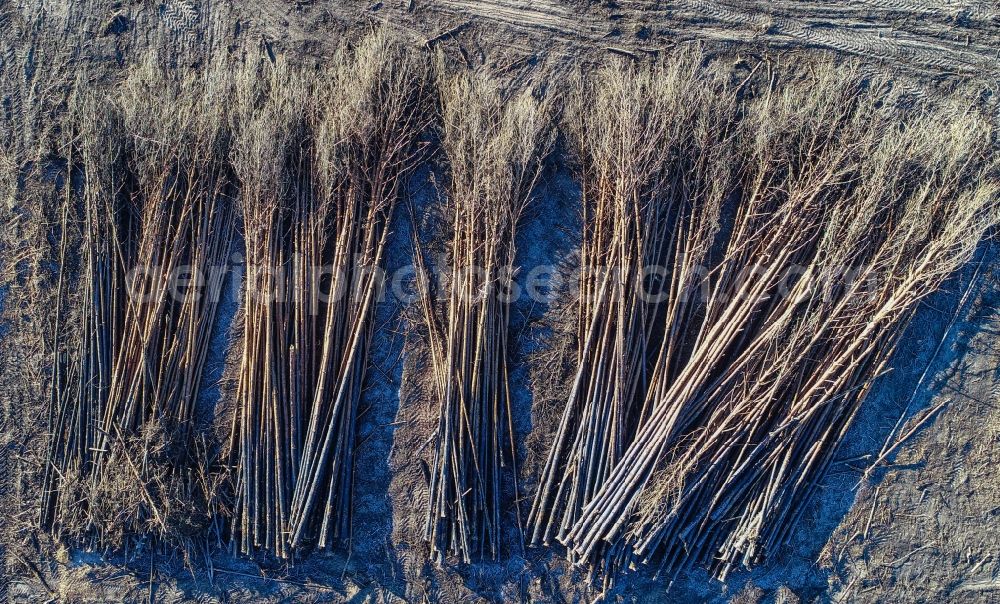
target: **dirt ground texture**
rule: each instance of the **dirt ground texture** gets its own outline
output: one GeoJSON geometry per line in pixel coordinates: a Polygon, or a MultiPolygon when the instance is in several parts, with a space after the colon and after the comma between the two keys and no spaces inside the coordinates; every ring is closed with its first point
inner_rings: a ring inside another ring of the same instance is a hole
{"type": "MultiPolygon", "coordinates": [[[[208,547],[196,555],[144,550],[105,555],[68,550],[32,528],[30,467],[44,428],[52,319],[58,199],[66,169],[57,160],[28,162],[53,110],[42,102],[68,81],[109,82],[153,51],[183,64],[199,64],[220,49],[241,47],[319,61],[344,37],[385,25],[413,43],[442,50],[451,60],[499,73],[514,82],[544,81],[617,55],[645,60],[692,42],[733,60],[774,70],[820,56],[859,60],[872,70],[890,70],[918,94],[958,93],[997,111],[1000,88],[1000,3],[994,0],[838,0],[828,1],[679,0],[672,2],[517,0],[272,1],[238,4],[222,0],[143,2],[100,0],[0,0],[0,108],[3,143],[15,152],[0,158],[0,370],[0,597],[16,602],[195,601],[451,602],[482,601],[588,602],[602,595],[556,551],[519,548],[513,531],[503,561],[465,567],[432,565],[421,537],[427,499],[426,462],[434,410],[422,382],[426,360],[414,308],[388,298],[379,306],[360,421],[353,538],[347,550],[313,555],[294,566],[242,559],[208,547]]],[[[695,572],[671,586],[637,571],[604,596],[609,600],[647,602],[1000,602],[1000,478],[1000,251],[986,242],[975,260],[919,309],[890,366],[871,391],[837,462],[788,547],[762,567],[732,576],[725,584],[695,572]],[[892,451],[872,472],[864,473],[888,446],[892,451]]],[[[518,303],[512,317],[515,351],[513,385],[522,490],[530,490],[547,446],[547,427],[560,409],[569,367],[568,303],[539,304],[518,303]]],[[[519,234],[520,265],[573,263],[579,231],[579,190],[564,162],[552,161],[519,234]]],[[[431,239],[436,167],[430,164],[412,176],[407,196],[417,213],[397,213],[386,271],[410,264],[415,235],[431,239]]],[[[231,353],[235,302],[228,300],[212,341],[207,397],[224,402],[229,390],[224,361],[231,353]]]]}

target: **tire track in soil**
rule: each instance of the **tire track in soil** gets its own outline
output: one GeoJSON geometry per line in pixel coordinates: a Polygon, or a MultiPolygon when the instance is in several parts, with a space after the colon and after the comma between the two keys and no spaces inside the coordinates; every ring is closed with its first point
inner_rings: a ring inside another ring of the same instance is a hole
{"type": "MultiPolygon", "coordinates": [[[[954,28],[945,23],[925,23],[924,27],[934,28],[936,35],[907,31],[910,21],[867,9],[831,6],[813,9],[801,4],[779,3],[763,8],[746,3],[705,0],[681,0],[671,16],[683,24],[678,29],[690,36],[695,33],[719,40],[746,40],[745,30],[757,30],[754,40],[788,46],[800,46],[834,50],[850,55],[893,62],[925,72],[994,73],[999,70],[995,44],[972,43],[970,35],[965,43],[948,40],[945,36],[954,28]]],[[[916,20],[928,14],[945,14],[931,7],[916,7],[911,16],[916,20]]],[[[968,28],[972,32],[991,38],[995,38],[988,25],[979,30],[968,28]]],[[[893,3],[902,11],[909,3],[903,0],[893,3]]],[[[996,14],[979,11],[981,15],[994,19],[996,14]]]]}
{"type": "Polygon", "coordinates": [[[359,14],[428,39],[464,22],[483,30],[494,45],[562,55],[607,51],[610,45],[628,50],[659,49],[682,41],[703,40],[715,45],[766,44],[781,48],[831,50],[869,60],[888,62],[923,75],[957,74],[986,76],[1000,74],[1000,8],[982,1],[920,3],[916,0],[839,0],[827,3],[742,1],[738,0],[677,0],[670,2],[630,1],[588,8],[556,0],[533,2],[526,0],[410,0],[378,6],[377,12],[343,6],[325,8],[344,17],[363,18],[359,14]],[[628,36],[628,25],[643,36],[628,36]]]}

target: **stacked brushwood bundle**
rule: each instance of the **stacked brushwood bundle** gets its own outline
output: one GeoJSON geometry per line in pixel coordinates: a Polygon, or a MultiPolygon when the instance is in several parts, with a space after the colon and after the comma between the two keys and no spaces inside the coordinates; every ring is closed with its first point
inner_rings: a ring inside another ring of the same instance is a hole
{"type": "Polygon", "coordinates": [[[580,154],[584,214],[578,316],[578,361],[571,392],[551,448],[529,518],[532,545],[542,545],[563,538],[621,458],[637,428],[651,413],[643,397],[651,382],[670,379],[677,373],[688,334],[676,327],[689,320],[695,310],[686,295],[702,276],[699,271],[717,229],[718,215],[732,179],[725,157],[731,152],[735,97],[725,94],[720,80],[698,72],[696,61],[685,54],[656,69],[607,71],[591,81],[580,81],[568,108],[568,122],[580,154]],[[660,353],[663,375],[650,375],[649,361],[660,353]],[[661,276],[644,269],[658,266],[669,269],[661,276]]]}
{"type": "Polygon", "coordinates": [[[233,191],[225,160],[227,141],[219,98],[226,94],[222,79],[159,70],[150,62],[131,75],[111,103],[85,98],[76,102],[68,174],[83,173],[79,204],[71,179],[67,179],[59,289],[69,289],[67,241],[71,214],[81,208],[80,291],[74,298],[58,293],[57,332],[71,319],[80,330],[77,346],[57,348],[49,413],[49,435],[41,501],[41,524],[61,534],[102,547],[119,547],[128,535],[148,533],[181,541],[207,523],[207,486],[203,465],[194,438],[195,412],[210,334],[216,317],[219,289],[203,281],[227,256],[233,230],[230,202],[233,191]]]}
{"type": "Polygon", "coordinates": [[[900,106],[888,82],[824,66],[790,84],[733,88],[695,66],[703,62],[695,55],[652,69],[605,70],[578,88],[576,105],[588,109],[571,127],[580,155],[589,215],[586,267],[610,263],[619,273],[583,282],[580,370],[530,518],[536,543],[559,538],[576,559],[603,565],[611,574],[634,561],[656,562],[671,575],[697,564],[709,567],[720,577],[777,551],[800,518],[874,378],[882,372],[915,307],[970,257],[984,234],[998,222],[998,188],[990,122],[966,107],[947,106],[911,112],[900,106]],[[656,260],[667,295],[637,303],[625,284],[637,285],[636,264],[656,260]],[[621,229],[635,248],[625,262],[613,236],[598,236],[621,229]]]}
{"type": "Polygon", "coordinates": [[[377,32],[352,49],[339,52],[330,66],[318,74],[267,63],[244,70],[238,88],[233,161],[241,189],[247,269],[242,305],[243,350],[239,368],[237,402],[229,449],[236,475],[233,532],[240,551],[264,550],[286,559],[302,546],[327,547],[349,537],[356,423],[375,306],[381,287],[380,273],[391,216],[406,177],[418,157],[417,138],[426,126],[428,73],[426,57],[415,56],[377,32]]]}
{"type": "Polygon", "coordinates": [[[441,84],[442,145],[450,167],[447,207],[451,228],[449,247],[450,261],[443,305],[436,304],[421,250],[414,250],[420,275],[422,309],[428,332],[438,416],[429,492],[430,498],[425,535],[436,561],[452,555],[465,564],[479,558],[497,559],[502,545],[502,505],[505,481],[516,480],[516,460],[507,364],[510,297],[514,273],[516,228],[552,143],[551,101],[538,99],[530,91],[511,96],[489,77],[482,73],[449,78],[441,84]]]}
{"type": "MultiPolygon", "coordinates": [[[[289,379],[301,373],[304,379],[314,378],[304,367],[294,374],[291,356],[302,357],[288,333],[293,321],[289,281],[301,275],[284,273],[291,264],[295,244],[317,235],[303,219],[312,198],[307,174],[303,174],[304,162],[308,161],[308,149],[302,149],[306,117],[304,113],[309,83],[296,77],[284,63],[272,67],[268,64],[246,66],[237,79],[234,125],[233,164],[240,190],[246,270],[240,310],[242,319],[242,349],[236,398],[237,404],[230,441],[230,456],[237,469],[234,532],[239,536],[243,553],[254,547],[266,547],[283,556],[287,542],[288,499],[295,483],[287,464],[298,463],[299,448],[293,449],[293,429],[300,431],[306,406],[305,393],[291,401],[289,379]]],[[[298,328],[314,337],[317,318],[304,307],[295,318],[311,319],[298,328]]]]}

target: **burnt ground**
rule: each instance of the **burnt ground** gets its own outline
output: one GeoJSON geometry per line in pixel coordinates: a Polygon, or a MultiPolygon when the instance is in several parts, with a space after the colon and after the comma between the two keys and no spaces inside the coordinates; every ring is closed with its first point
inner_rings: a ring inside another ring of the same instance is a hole
{"type": "MultiPolygon", "coordinates": [[[[387,2],[265,2],[236,6],[217,0],[148,3],[0,0],[1,73],[19,80],[19,99],[38,100],[26,67],[52,74],[85,69],[96,82],[110,80],[153,50],[195,64],[217,48],[238,46],[319,61],[345,37],[383,24],[418,45],[439,49],[455,62],[488,67],[516,82],[543,81],[616,55],[647,59],[681,44],[698,43],[719,55],[776,70],[820,56],[859,60],[871,69],[890,70],[920,95],[957,91],[977,103],[994,103],[1000,79],[1000,3],[982,1],[836,0],[831,2],[682,0],[674,2],[395,0],[387,2]]],[[[513,532],[501,563],[437,568],[428,561],[421,534],[427,487],[420,460],[427,457],[434,412],[422,386],[424,360],[420,328],[411,307],[387,297],[379,309],[359,435],[354,534],[348,548],[316,554],[293,566],[239,558],[212,547],[187,558],[176,552],[140,551],[102,555],[69,550],[31,529],[29,465],[40,433],[46,395],[53,284],[52,191],[58,189],[59,167],[19,166],[43,203],[29,205],[23,182],[15,193],[0,189],[0,549],[6,564],[0,587],[10,601],[418,601],[592,601],[599,595],[553,550],[520,550],[513,532]]],[[[984,245],[977,260],[921,306],[890,366],[869,395],[841,455],[789,546],[764,565],[720,583],[696,572],[671,587],[637,572],[608,595],[625,601],[842,602],[986,602],[1000,599],[1000,565],[994,537],[1000,530],[1000,313],[1000,271],[994,246],[984,245]],[[889,442],[893,453],[866,476],[865,472],[889,442]]],[[[568,367],[565,300],[558,297],[551,305],[517,305],[511,328],[517,346],[513,361],[522,490],[530,492],[553,413],[558,413],[568,367]]],[[[571,263],[576,246],[578,195],[572,175],[560,161],[552,161],[521,231],[521,265],[571,263]]],[[[433,236],[436,166],[415,173],[409,191],[416,221],[402,207],[397,214],[387,270],[410,264],[415,235],[424,243],[433,236]]],[[[225,402],[225,359],[231,351],[235,303],[231,303],[217,326],[208,374],[207,406],[225,402]]]]}

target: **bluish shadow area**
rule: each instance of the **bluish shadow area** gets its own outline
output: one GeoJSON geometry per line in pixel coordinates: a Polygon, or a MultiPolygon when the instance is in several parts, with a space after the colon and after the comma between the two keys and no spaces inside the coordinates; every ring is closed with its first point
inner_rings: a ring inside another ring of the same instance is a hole
{"type": "Polygon", "coordinates": [[[4,338],[8,333],[10,329],[10,322],[5,318],[6,302],[10,288],[9,284],[2,284],[0,287],[0,339],[4,338]]]}
{"type": "MultiPolygon", "coordinates": [[[[352,536],[343,569],[356,575],[354,581],[387,591],[399,597],[405,597],[406,587],[403,569],[393,542],[393,509],[389,491],[392,475],[389,461],[398,424],[399,392],[403,377],[403,353],[405,342],[404,314],[407,306],[406,295],[411,294],[413,231],[410,209],[423,207],[429,195],[430,170],[422,164],[409,178],[402,203],[397,205],[385,251],[384,267],[386,278],[375,313],[371,344],[368,353],[369,362],[359,411],[353,504],[352,536]]],[[[364,590],[354,600],[363,601],[373,594],[364,590]]]]}
{"type": "Polygon", "coordinates": [[[237,235],[231,247],[226,266],[217,286],[211,284],[205,295],[218,295],[218,303],[215,320],[209,340],[209,345],[201,378],[197,413],[200,426],[208,425],[216,415],[217,408],[223,395],[222,382],[228,355],[239,325],[236,321],[240,308],[240,281],[244,244],[241,236],[237,235]]]}
{"type": "MultiPolygon", "coordinates": [[[[523,447],[525,437],[532,431],[533,403],[529,359],[549,345],[553,330],[546,313],[555,305],[566,303],[568,274],[567,259],[574,257],[579,244],[581,230],[580,197],[579,187],[565,166],[555,165],[545,171],[518,231],[516,263],[519,269],[515,282],[520,293],[511,310],[511,340],[513,344],[510,379],[513,401],[514,429],[517,442],[522,446],[518,459],[523,461],[525,454],[523,447]]],[[[530,500],[523,503],[530,507],[530,500]]]]}

